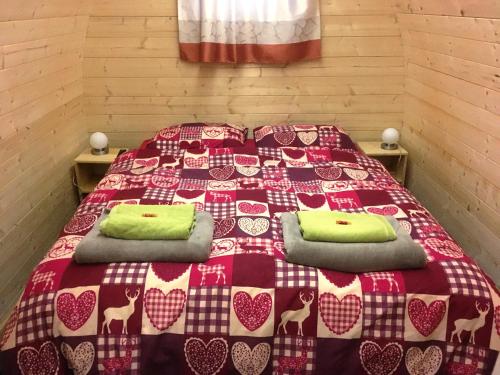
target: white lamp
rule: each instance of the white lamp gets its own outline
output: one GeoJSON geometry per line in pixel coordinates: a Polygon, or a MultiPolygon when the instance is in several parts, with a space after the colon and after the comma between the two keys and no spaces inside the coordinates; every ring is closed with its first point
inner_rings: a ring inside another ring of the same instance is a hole
{"type": "Polygon", "coordinates": [[[381,148],[384,149],[389,150],[393,150],[398,148],[399,135],[399,131],[397,129],[393,128],[388,128],[383,131],[382,136],[382,141],[381,148]]]}
{"type": "Polygon", "coordinates": [[[95,155],[102,155],[107,154],[109,150],[108,147],[108,138],[104,133],[100,132],[94,132],[90,137],[91,153],[95,155]]]}

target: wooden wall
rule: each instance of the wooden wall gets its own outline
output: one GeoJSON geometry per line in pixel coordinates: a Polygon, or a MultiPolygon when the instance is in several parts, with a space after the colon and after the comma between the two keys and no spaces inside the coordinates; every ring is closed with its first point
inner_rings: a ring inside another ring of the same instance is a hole
{"type": "Polygon", "coordinates": [[[254,65],[240,66],[188,64],[178,59],[176,0],[101,0],[95,2],[90,17],[84,55],[84,77],[85,111],[89,131],[104,131],[109,133],[114,144],[134,146],[158,129],[179,121],[209,120],[242,123],[250,127],[265,123],[312,121],[319,122],[341,121],[356,138],[378,138],[381,129],[390,126],[401,128],[403,118],[404,64],[399,26],[396,20],[397,0],[322,0],[323,58],[318,61],[275,67],[254,65]]]}
{"type": "Polygon", "coordinates": [[[89,1],[75,0],[3,0],[0,10],[0,252],[0,323],[2,317],[18,297],[25,280],[32,268],[48,250],[57,234],[74,210],[75,202],[70,171],[73,157],[80,150],[87,135],[83,118],[82,54],[84,38],[88,22],[89,1]]]}
{"type": "Polygon", "coordinates": [[[398,18],[402,31],[407,70],[403,136],[403,143],[409,149],[411,157],[409,187],[429,208],[452,234],[482,265],[500,283],[500,43],[500,2],[496,0],[473,1],[469,0],[442,1],[428,0],[410,0],[398,18]]]}

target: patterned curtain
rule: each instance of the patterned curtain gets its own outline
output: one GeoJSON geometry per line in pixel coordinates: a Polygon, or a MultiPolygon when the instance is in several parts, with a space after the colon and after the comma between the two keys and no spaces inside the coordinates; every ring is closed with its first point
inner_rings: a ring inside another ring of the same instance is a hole
{"type": "Polygon", "coordinates": [[[280,64],[303,60],[321,58],[321,40],[319,0],[178,0],[179,41],[181,59],[193,62],[224,63],[257,63],[280,64]]]}

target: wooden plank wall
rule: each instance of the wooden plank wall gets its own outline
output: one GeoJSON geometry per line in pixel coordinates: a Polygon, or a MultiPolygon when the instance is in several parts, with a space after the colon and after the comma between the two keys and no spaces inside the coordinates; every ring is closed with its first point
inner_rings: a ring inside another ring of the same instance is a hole
{"type": "Polygon", "coordinates": [[[73,157],[81,148],[87,136],[83,116],[83,102],[82,61],[83,43],[88,22],[90,1],[70,0],[3,0],[0,9],[0,218],[0,321],[17,298],[32,268],[48,250],[56,236],[75,208],[75,198],[70,171],[73,157]]]}
{"type": "Polygon", "coordinates": [[[496,0],[473,1],[469,0],[439,1],[429,0],[409,0],[398,20],[401,25],[407,70],[403,136],[403,144],[411,151],[409,187],[430,209],[450,232],[482,265],[500,283],[500,43],[500,2],[496,0]]]}
{"type": "Polygon", "coordinates": [[[238,66],[188,64],[178,59],[176,0],[102,0],[95,3],[90,16],[84,56],[84,75],[85,111],[89,131],[106,131],[115,145],[135,146],[156,130],[176,122],[202,120],[242,123],[249,127],[267,123],[308,121],[321,123],[339,121],[357,138],[369,139],[378,138],[381,130],[389,126],[400,128],[403,120],[404,64],[400,33],[396,18],[399,3],[394,0],[322,0],[323,58],[318,61],[281,66],[242,65],[238,66]]]}

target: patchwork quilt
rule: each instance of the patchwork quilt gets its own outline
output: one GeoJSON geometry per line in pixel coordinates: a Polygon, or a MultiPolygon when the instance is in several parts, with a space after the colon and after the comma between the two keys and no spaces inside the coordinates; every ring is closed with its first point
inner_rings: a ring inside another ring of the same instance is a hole
{"type": "Polygon", "coordinates": [[[352,149],[313,147],[259,147],[168,150],[142,148],[120,155],[93,193],[88,195],[33,273],[7,323],[0,341],[0,373],[5,374],[181,374],[362,374],[379,375],[402,374],[493,374],[500,346],[500,297],[492,282],[462,250],[417,200],[394,180],[380,163],[352,149]],[[279,217],[282,212],[319,209],[392,215],[426,250],[429,262],[425,269],[351,274],[291,264],[284,261],[284,249],[279,217]],[[152,204],[194,203],[198,210],[207,210],[215,219],[215,233],[210,259],[204,264],[165,263],[127,263],[78,265],[71,260],[75,247],[104,210],[122,202],[152,204]]]}

